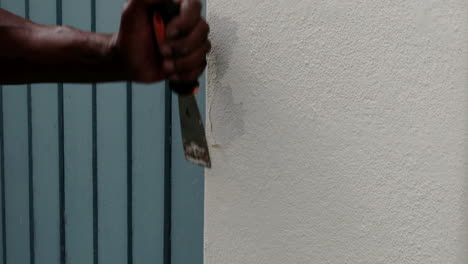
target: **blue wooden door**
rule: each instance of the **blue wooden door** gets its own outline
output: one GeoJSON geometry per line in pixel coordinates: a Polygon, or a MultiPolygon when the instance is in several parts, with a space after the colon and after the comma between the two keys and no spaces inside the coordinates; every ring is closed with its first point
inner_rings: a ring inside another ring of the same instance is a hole
{"type": "MultiPolygon", "coordinates": [[[[6,264],[132,264],[203,263],[203,207],[204,185],[203,170],[185,162],[183,157],[176,101],[164,83],[145,85],[130,83],[113,83],[93,85],[61,84],[44,84],[4,86],[0,90],[0,114],[1,230],[0,261],[6,264]]],[[[39,23],[68,25],[85,30],[103,32],[116,32],[125,0],[0,0],[1,7],[39,23]]],[[[203,110],[205,97],[203,90],[197,96],[203,110]]]]}

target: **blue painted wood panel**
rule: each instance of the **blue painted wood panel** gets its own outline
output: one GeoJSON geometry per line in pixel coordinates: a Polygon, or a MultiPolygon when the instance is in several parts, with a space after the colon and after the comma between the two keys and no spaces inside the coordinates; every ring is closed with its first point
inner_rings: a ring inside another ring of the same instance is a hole
{"type": "Polygon", "coordinates": [[[144,264],[163,263],[164,235],[164,170],[165,140],[164,136],[165,112],[165,85],[161,83],[154,85],[145,85],[133,84],[133,91],[133,205],[133,249],[134,263],[144,264]]]}
{"type": "MultiPolygon", "coordinates": [[[[105,263],[122,264],[127,263],[129,257],[128,242],[128,194],[127,185],[129,174],[128,146],[127,129],[128,124],[127,93],[129,88],[126,83],[114,83],[112,84],[100,84],[97,88],[97,131],[98,147],[99,219],[99,263],[105,263]]],[[[125,1],[107,0],[97,0],[97,31],[102,32],[114,32],[118,29],[122,8],[125,1]]]]}
{"type": "Polygon", "coordinates": [[[92,88],[88,85],[64,85],[64,116],[65,178],[65,210],[66,224],[65,228],[67,263],[70,264],[93,263],[94,253],[94,221],[93,206],[94,202],[93,189],[93,169],[92,116],[92,88]]]}
{"type": "MultiPolygon", "coordinates": [[[[93,207],[96,199],[93,194],[93,179],[94,175],[93,168],[93,85],[72,84],[63,84],[64,102],[64,163],[65,179],[64,183],[65,193],[65,216],[66,220],[65,237],[67,264],[94,263],[94,239],[95,232],[94,223],[95,219],[93,207]]],[[[88,31],[92,30],[92,0],[62,0],[62,9],[63,24],[69,26],[88,31]]]]}
{"type": "Polygon", "coordinates": [[[12,263],[25,264],[30,262],[30,252],[29,247],[30,243],[29,194],[28,130],[27,95],[27,86],[3,86],[3,94],[4,132],[5,170],[5,196],[6,218],[6,246],[7,262],[12,263]]]}
{"type": "Polygon", "coordinates": [[[7,262],[12,263],[25,264],[30,262],[30,244],[29,183],[28,130],[27,95],[27,86],[3,86],[3,93],[4,134],[5,170],[5,199],[6,221],[6,248],[7,262]]]}
{"type": "MultiPolygon", "coordinates": [[[[38,84],[1,87],[1,129],[0,164],[0,197],[4,197],[5,214],[0,216],[0,226],[4,226],[0,248],[0,264],[46,263],[94,263],[126,263],[203,263],[203,170],[186,162],[182,152],[177,102],[172,102],[164,83],[149,85],[126,83],[108,83],[95,85],[67,84],[38,84]]],[[[0,0],[1,7],[39,23],[50,24],[61,23],[88,31],[115,32],[118,28],[124,0],[0,0]]],[[[198,99],[202,110],[204,109],[204,85],[198,99]]]]}
{"type": "MultiPolygon", "coordinates": [[[[57,84],[37,84],[29,86],[29,104],[31,124],[31,147],[30,151],[32,156],[33,198],[34,208],[33,214],[34,226],[34,255],[35,263],[40,264],[57,264],[60,262],[59,207],[59,174],[58,157],[59,153],[58,144],[58,111],[57,84]],[[47,240],[47,244],[42,242],[47,240]]],[[[44,24],[55,24],[56,20],[56,0],[29,0],[28,17],[33,21],[44,24]]]]}
{"type": "Polygon", "coordinates": [[[5,240],[6,238],[5,233],[6,235],[5,214],[5,190],[4,157],[4,135],[3,108],[4,110],[3,103],[3,88],[4,87],[0,86],[0,230],[1,234],[0,243],[0,261],[5,264],[6,260],[6,255],[5,253],[6,249],[6,245],[5,240]]]}
{"type": "MultiPolygon", "coordinates": [[[[4,167],[5,187],[6,234],[6,263],[25,264],[30,263],[31,256],[30,237],[30,206],[29,185],[30,187],[29,160],[28,120],[27,99],[27,85],[19,86],[3,86],[3,93],[4,149],[5,161],[4,167]]],[[[26,7],[25,2],[14,0],[3,0],[1,6],[12,12],[23,17],[26,15],[26,7]]]]}
{"type": "Polygon", "coordinates": [[[31,139],[32,149],[32,173],[33,177],[34,227],[35,241],[49,241],[46,243],[35,243],[35,255],[36,263],[41,264],[59,264],[59,196],[58,143],[57,139],[58,133],[57,96],[57,85],[49,84],[33,85],[31,88],[31,115],[32,135],[31,139]]]}

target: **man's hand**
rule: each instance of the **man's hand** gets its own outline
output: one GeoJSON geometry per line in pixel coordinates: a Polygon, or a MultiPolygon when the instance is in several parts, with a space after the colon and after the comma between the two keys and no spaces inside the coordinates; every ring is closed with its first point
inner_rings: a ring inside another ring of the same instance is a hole
{"type": "Polygon", "coordinates": [[[180,0],[181,9],[179,16],[173,19],[167,27],[167,40],[162,43],[156,43],[152,23],[152,14],[149,10],[154,10],[154,6],[164,0],[129,0],[124,10],[119,33],[114,36],[112,44],[114,50],[123,57],[123,61],[131,79],[135,81],[149,83],[168,79],[176,81],[192,81],[197,79],[203,72],[206,66],[206,55],[212,46],[208,40],[209,26],[201,16],[202,3],[198,0],[180,0]],[[163,57],[158,57],[158,47],[163,57]]]}

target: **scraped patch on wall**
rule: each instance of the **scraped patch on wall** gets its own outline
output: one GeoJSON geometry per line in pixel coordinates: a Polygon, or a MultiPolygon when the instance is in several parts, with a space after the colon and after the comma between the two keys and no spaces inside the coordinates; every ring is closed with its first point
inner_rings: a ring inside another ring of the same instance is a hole
{"type": "Polygon", "coordinates": [[[216,87],[216,89],[209,89],[208,94],[209,102],[207,111],[208,117],[208,130],[211,137],[211,146],[217,148],[223,148],[228,147],[231,143],[244,134],[244,122],[243,118],[245,114],[242,102],[236,102],[233,92],[232,84],[223,80],[223,77],[228,69],[229,65],[229,60],[233,53],[232,49],[238,40],[237,32],[238,28],[236,22],[227,17],[220,17],[214,16],[210,18],[210,22],[217,25],[217,30],[216,35],[217,41],[214,41],[212,53],[209,58],[211,67],[210,70],[210,78],[208,78],[208,83],[210,87],[216,87]]]}

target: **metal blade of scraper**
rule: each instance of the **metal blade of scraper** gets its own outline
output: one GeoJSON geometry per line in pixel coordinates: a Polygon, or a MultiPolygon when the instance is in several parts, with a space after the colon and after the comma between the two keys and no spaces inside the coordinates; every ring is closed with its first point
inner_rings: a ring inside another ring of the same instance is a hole
{"type": "Polygon", "coordinates": [[[201,116],[195,97],[191,95],[189,96],[179,96],[179,111],[182,135],[183,145],[186,159],[189,161],[207,168],[211,168],[211,161],[203,122],[201,116]]]}

